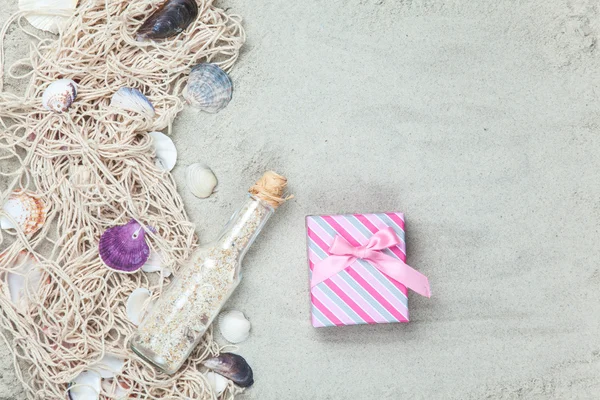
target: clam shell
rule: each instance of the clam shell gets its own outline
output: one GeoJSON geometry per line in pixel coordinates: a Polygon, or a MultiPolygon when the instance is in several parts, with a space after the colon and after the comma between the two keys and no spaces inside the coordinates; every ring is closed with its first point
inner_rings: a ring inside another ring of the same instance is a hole
{"type": "Polygon", "coordinates": [[[191,70],[186,87],[184,88],[183,95],[185,99],[191,106],[210,113],[216,113],[228,105],[232,97],[233,91],[233,85],[231,80],[227,74],[216,64],[204,63],[196,66],[191,70]]]}
{"type": "Polygon", "coordinates": [[[148,245],[145,240],[145,232],[142,226],[132,218],[126,225],[117,226],[107,229],[102,235],[99,242],[99,253],[102,260],[109,268],[118,272],[127,273],[132,273],[140,269],[147,260],[149,256],[150,250],[148,245]]]}
{"type": "Polygon", "coordinates": [[[70,400],[98,400],[100,396],[101,386],[101,376],[97,373],[93,371],[84,371],[77,377],[74,380],[69,386],[68,396],[70,400]]]}
{"type": "Polygon", "coordinates": [[[160,253],[151,250],[150,255],[148,259],[141,269],[145,272],[149,273],[156,272],[161,272],[163,277],[168,277],[173,273],[168,267],[163,267],[163,263],[162,256],[160,253]]]}
{"type": "Polygon", "coordinates": [[[229,380],[223,376],[215,373],[211,371],[206,373],[206,378],[211,386],[216,395],[216,396],[220,396],[225,390],[229,384],[229,380]]]}
{"type": "Polygon", "coordinates": [[[152,138],[155,149],[155,162],[157,166],[163,170],[167,171],[171,171],[174,167],[176,163],[177,159],[177,150],[172,140],[167,136],[160,132],[150,132],[149,134],[152,138]]]}
{"type": "Polygon", "coordinates": [[[43,94],[42,101],[43,106],[48,110],[58,113],[61,113],[67,111],[74,101],[77,95],[77,86],[75,82],[69,79],[61,79],[50,84],[43,94]]]}
{"type": "Polygon", "coordinates": [[[18,5],[20,11],[28,11],[25,17],[31,25],[38,29],[50,32],[54,34],[58,34],[60,29],[64,27],[70,17],[73,15],[79,0],[19,0],[18,5]]]}
{"type": "Polygon", "coordinates": [[[226,311],[221,313],[218,318],[218,324],[221,335],[230,343],[239,343],[245,341],[250,335],[251,324],[242,312],[234,310],[226,311]]]}
{"type": "Polygon", "coordinates": [[[145,288],[138,288],[133,291],[128,298],[126,305],[126,313],[129,320],[136,326],[140,324],[148,308],[150,308],[149,304],[149,300],[151,296],[151,292],[145,288]]]}
{"type": "Polygon", "coordinates": [[[186,170],[186,176],[187,186],[194,196],[201,198],[208,198],[213,192],[218,182],[216,177],[210,168],[204,164],[196,163],[188,166],[186,170]]]}
{"type": "Polygon", "coordinates": [[[96,363],[88,367],[98,373],[101,377],[105,379],[114,377],[122,372],[125,364],[125,359],[119,356],[112,354],[105,354],[101,360],[96,363]]]}
{"type": "Polygon", "coordinates": [[[4,213],[10,216],[17,224],[16,226],[10,219],[5,216],[0,216],[0,227],[3,229],[16,229],[17,225],[26,235],[34,233],[40,229],[46,221],[47,209],[43,201],[32,192],[19,190],[9,196],[8,201],[4,204],[3,209],[4,213]]]}
{"type": "Polygon", "coordinates": [[[137,31],[137,41],[164,39],[179,34],[189,26],[198,16],[198,8],[196,0],[167,0],[153,13],[150,16],[137,31]]]}
{"type": "Polygon", "coordinates": [[[6,274],[6,281],[11,301],[18,310],[23,311],[27,308],[29,301],[28,292],[36,292],[40,285],[42,276],[42,272],[33,256],[26,252],[22,252],[16,257],[15,264],[19,266],[6,274]]]}
{"type": "Polygon", "coordinates": [[[202,362],[203,365],[213,371],[231,380],[237,385],[241,387],[249,387],[254,383],[253,376],[253,372],[250,366],[242,356],[232,353],[222,353],[217,357],[208,359],[202,362]]]}
{"type": "Polygon", "coordinates": [[[114,107],[117,107],[122,109],[151,117],[155,117],[155,110],[149,99],[137,89],[133,88],[123,87],[113,94],[110,105],[114,107]]]}

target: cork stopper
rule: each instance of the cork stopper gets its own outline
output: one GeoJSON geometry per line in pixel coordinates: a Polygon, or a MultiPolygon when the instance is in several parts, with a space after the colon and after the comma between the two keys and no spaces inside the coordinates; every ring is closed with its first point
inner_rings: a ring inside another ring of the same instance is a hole
{"type": "Polygon", "coordinates": [[[266,171],[263,175],[249,190],[249,193],[257,197],[271,205],[275,209],[293,196],[284,197],[284,191],[287,185],[287,179],[284,177],[272,171],[266,171]]]}

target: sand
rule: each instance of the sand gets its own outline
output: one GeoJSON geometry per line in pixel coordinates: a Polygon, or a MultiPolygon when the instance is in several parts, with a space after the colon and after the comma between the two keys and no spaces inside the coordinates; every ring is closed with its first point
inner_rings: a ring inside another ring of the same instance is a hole
{"type": "MultiPolygon", "coordinates": [[[[300,2],[223,0],[220,4],[244,15],[249,41],[232,75],[236,89],[231,105],[217,115],[200,114],[186,108],[177,121],[173,137],[181,155],[174,174],[203,241],[214,237],[243,198],[243,191],[267,168],[287,174],[295,199],[278,210],[245,260],[244,281],[228,306],[243,311],[253,322],[252,336],[239,349],[254,368],[256,384],[241,399],[591,399],[600,397],[600,228],[600,165],[599,60],[600,8],[594,0],[539,1],[341,0],[300,2]],[[304,218],[306,214],[398,210],[407,214],[408,263],[429,276],[433,293],[431,300],[410,294],[410,324],[313,329],[309,322],[308,268],[306,261],[304,218]],[[184,167],[199,160],[211,166],[219,178],[218,192],[209,200],[195,199],[185,187],[184,167]]],[[[0,399],[22,399],[4,344],[0,344],[0,399]]],[[[13,33],[7,51],[25,50],[23,38],[13,33]]],[[[2,1],[2,19],[15,9],[16,0],[2,1]]]]}

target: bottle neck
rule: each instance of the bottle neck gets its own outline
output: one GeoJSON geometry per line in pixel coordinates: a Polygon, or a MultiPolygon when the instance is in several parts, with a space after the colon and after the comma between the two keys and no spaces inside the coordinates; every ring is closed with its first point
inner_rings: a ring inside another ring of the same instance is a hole
{"type": "Polygon", "coordinates": [[[240,261],[254,241],[274,211],[273,207],[264,201],[252,195],[248,195],[246,200],[233,215],[219,236],[218,245],[221,248],[235,251],[238,255],[240,261]]]}

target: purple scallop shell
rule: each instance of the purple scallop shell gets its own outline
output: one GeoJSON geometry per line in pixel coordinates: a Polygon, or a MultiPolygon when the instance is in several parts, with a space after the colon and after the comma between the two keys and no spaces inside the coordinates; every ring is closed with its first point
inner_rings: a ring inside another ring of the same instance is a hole
{"type": "Polygon", "coordinates": [[[142,226],[132,218],[127,224],[113,227],[108,229],[102,234],[99,244],[99,253],[102,260],[109,268],[118,272],[129,273],[135,272],[142,267],[149,257],[150,251],[149,247],[145,240],[145,232],[142,226]]]}

